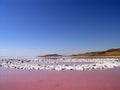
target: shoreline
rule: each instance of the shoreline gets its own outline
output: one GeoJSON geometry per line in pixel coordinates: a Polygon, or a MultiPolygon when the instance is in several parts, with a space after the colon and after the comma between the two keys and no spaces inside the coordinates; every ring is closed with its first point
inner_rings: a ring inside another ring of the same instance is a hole
{"type": "Polygon", "coordinates": [[[62,57],[64,58],[60,58],[54,59],[56,58],[52,59],[54,58],[44,58],[28,59],[1,59],[0,62],[0,67],[9,68],[21,69],[28,70],[55,70],[59,71],[66,70],[82,70],[80,71],[89,70],[102,70],[110,68],[113,68],[120,67],[120,58],[117,57],[113,58],[114,57],[110,58],[105,58],[107,57],[103,58],[78,58],[80,59],[76,58],[72,58],[68,57],[70,58],[62,57]],[[84,63],[89,63],[87,64],[82,64],[84,63]]]}

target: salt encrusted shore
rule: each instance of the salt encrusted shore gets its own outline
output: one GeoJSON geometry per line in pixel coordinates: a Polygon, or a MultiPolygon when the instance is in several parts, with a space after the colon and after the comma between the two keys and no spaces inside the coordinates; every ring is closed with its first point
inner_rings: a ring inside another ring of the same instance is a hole
{"type": "Polygon", "coordinates": [[[120,58],[86,58],[88,59],[84,58],[78,58],[80,59],[72,58],[64,58],[52,59],[42,58],[38,58],[36,59],[0,59],[0,67],[9,68],[21,69],[26,70],[59,70],[57,71],[66,70],[83,70],[81,71],[86,70],[101,70],[111,68],[120,67],[120,58]],[[80,63],[86,62],[90,62],[92,63],[84,64],[76,64],[73,62],[80,63]],[[67,64],[68,62],[70,63],[74,63],[72,64],[67,64]],[[62,63],[64,64],[59,64],[62,63]]]}

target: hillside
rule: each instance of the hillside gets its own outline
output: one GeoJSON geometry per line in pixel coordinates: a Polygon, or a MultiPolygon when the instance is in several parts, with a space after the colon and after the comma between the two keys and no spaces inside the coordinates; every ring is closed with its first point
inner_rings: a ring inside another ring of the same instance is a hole
{"type": "Polygon", "coordinates": [[[63,55],[55,54],[46,54],[48,55],[38,56],[39,57],[59,57],[63,55]]]}
{"type": "Polygon", "coordinates": [[[75,54],[71,56],[120,56],[120,48],[116,48],[118,49],[111,49],[104,51],[90,52],[85,53],[81,54],[75,54]]]}

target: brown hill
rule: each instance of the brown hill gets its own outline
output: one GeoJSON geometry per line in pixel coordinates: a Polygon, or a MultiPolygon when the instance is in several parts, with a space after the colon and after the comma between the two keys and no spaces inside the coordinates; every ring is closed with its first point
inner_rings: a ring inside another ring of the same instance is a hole
{"type": "Polygon", "coordinates": [[[120,48],[116,48],[118,49],[111,49],[104,51],[93,52],[89,52],[81,54],[75,54],[71,56],[120,56],[120,48]]]}

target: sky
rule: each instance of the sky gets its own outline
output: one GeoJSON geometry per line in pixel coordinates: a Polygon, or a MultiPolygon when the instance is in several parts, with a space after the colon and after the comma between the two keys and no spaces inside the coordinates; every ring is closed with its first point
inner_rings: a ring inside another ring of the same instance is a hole
{"type": "Polygon", "coordinates": [[[34,56],[46,54],[50,54],[55,53],[68,55],[70,54],[74,54],[92,51],[97,51],[104,50],[112,48],[119,48],[120,46],[120,1],[118,0],[0,0],[0,56],[34,56]]]}

